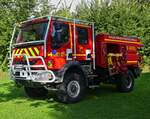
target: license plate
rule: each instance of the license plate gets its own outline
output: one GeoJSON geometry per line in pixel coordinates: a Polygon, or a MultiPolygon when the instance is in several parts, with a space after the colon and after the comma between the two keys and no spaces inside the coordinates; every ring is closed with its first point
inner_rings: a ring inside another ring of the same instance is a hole
{"type": "Polygon", "coordinates": [[[20,77],[27,77],[27,72],[23,70],[21,71],[20,72],[20,77]]]}

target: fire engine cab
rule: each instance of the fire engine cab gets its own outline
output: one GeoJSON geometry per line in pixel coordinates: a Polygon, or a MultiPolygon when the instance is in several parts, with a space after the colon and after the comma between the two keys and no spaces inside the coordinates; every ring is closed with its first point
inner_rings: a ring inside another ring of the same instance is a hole
{"type": "Polygon", "coordinates": [[[15,25],[15,26],[10,44],[10,49],[9,66],[11,79],[13,79],[18,86],[23,86],[26,92],[29,97],[33,97],[46,96],[48,93],[48,91],[56,91],[56,96],[59,101],[66,103],[72,103],[77,102],[81,100],[87,88],[93,88],[99,86],[100,82],[115,84],[117,88],[120,92],[129,92],[133,90],[134,84],[134,79],[140,75],[140,65],[142,62],[142,58],[139,53],[138,49],[143,46],[139,38],[134,37],[118,36],[114,36],[106,34],[95,34],[94,27],[94,23],[86,21],[53,16],[47,16],[45,17],[35,18],[15,25]]]}

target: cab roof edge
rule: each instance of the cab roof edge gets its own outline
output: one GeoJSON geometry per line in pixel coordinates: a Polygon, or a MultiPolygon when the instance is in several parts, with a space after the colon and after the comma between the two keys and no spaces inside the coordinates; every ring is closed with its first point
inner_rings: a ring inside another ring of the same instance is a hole
{"type": "Polygon", "coordinates": [[[94,22],[91,22],[84,20],[72,18],[63,17],[59,16],[54,16],[56,15],[52,16],[54,15],[47,15],[45,16],[38,17],[34,18],[31,18],[27,20],[23,21],[19,23],[14,24],[17,25],[19,25],[27,22],[31,22],[30,21],[42,18],[48,18],[50,20],[51,17],[55,19],[56,17],[56,19],[67,20],[74,22],[75,20],[75,22],[79,22],[83,24],[87,24],[86,23],[93,25],[91,24],[94,24],[94,22]]]}
{"type": "Polygon", "coordinates": [[[42,18],[48,18],[49,20],[50,16],[42,16],[40,17],[32,18],[21,22],[18,24],[24,24],[22,23],[30,22],[30,21],[42,18]]]}

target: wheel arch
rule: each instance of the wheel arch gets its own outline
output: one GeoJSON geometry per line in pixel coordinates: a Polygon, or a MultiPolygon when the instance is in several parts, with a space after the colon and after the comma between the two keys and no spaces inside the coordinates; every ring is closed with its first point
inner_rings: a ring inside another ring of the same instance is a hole
{"type": "Polygon", "coordinates": [[[81,74],[82,74],[83,78],[84,77],[83,81],[84,79],[87,87],[88,83],[88,82],[86,74],[82,68],[80,62],[76,61],[71,61],[73,62],[68,62],[63,68],[62,77],[62,81],[65,80],[65,76],[71,72],[77,72],[81,74]]]}

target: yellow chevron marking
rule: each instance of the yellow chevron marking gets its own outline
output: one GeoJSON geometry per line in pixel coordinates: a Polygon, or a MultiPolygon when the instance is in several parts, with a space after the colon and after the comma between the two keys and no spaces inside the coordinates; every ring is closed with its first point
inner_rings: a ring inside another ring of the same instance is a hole
{"type": "Polygon", "coordinates": [[[22,48],[19,53],[20,54],[22,54],[23,50],[22,48]]]}
{"type": "Polygon", "coordinates": [[[24,50],[27,56],[30,56],[30,54],[29,54],[27,49],[25,47],[24,50]]]}
{"type": "Polygon", "coordinates": [[[32,48],[28,48],[32,56],[35,56],[35,53],[33,52],[32,48]]]}
{"type": "Polygon", "coordinates": [[[52,52],[51,51],[48,55],[48,56],[52,56],[52,52]]]}
{"type": "Polygon", "coordinates": [[[39,55],[39,51],[37,47],[34,47],[34,49],[37,55],[39,55]]]}
{"type": "Polygon", "coordinates": [[[16,53],[14,54],[18,54],[20,49],[17,49],[16,53]]]}

